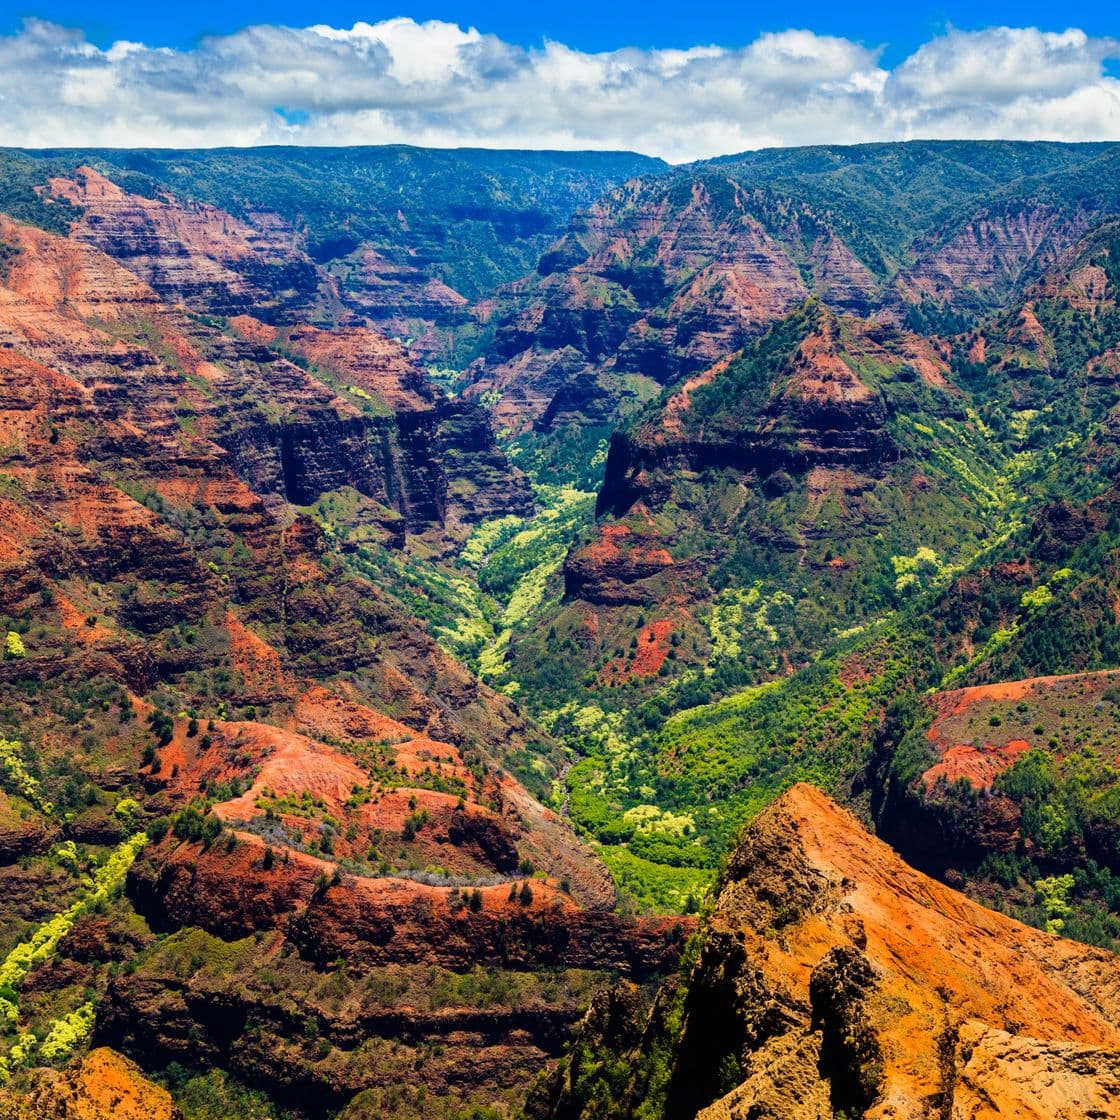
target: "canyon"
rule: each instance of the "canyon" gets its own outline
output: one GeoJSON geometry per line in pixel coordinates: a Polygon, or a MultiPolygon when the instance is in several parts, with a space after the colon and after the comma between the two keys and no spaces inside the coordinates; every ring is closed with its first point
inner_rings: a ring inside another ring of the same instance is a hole
{"type": "Polygon", "coordinates": [[[0,152],[0,899],[0,1116],[262,1117],[268,1120],[841,1117],[1111,1117],[1120,1091],[1120,755],[1120,380],[1120,197],[1113,197],[1115,145],[924,142],[751,153],[679,168],[624,153],[439,152],[410,149],[0,152]]]}

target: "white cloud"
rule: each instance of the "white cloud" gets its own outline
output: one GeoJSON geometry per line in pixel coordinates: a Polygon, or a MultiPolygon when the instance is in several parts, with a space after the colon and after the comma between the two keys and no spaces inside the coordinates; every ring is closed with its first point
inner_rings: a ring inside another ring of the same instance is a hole
{"type": "Polygon", "coordinates": [[[1120,41],[1113,39],[1089,39],[1081,30],[1071,29],[1059,34],[1044,33],[1036,29],[995,28],[971,33],[953,31],[924,45],[895,71],[890,80],[895,91],[903,97],[913,96],[920,102],[934,100],[958,103],[973,101],[993,107],[1024,97],[1039,98],[1060,97],[1095,84],[1101,78],[1103,61],[1120,53],[1120,41]]]}
{"type": "Polygon", "coordinates": [[[0,41],[0,144],[19,146],[195,146],[273,143],[340,144],[402,142],[438,146],[629,148],[678,161],[772,145],[936,137],[1120,139],[1120,83],[1106,74],[1105,63],[1120,56],[1120,40],[1092,38],[1075,28],[1056,35],[1027,27],[948,32],[929,41],[891,71],[880,65],[880,52],[850,40],[797,30],[764,35],[745,47],[581,52],[554,41],[529,50],[469,27],[399,18],[347,28],[258,26],[204,41],[188,52],[121,41],[103,52],[77,32],[35,19],[0,41]]]}

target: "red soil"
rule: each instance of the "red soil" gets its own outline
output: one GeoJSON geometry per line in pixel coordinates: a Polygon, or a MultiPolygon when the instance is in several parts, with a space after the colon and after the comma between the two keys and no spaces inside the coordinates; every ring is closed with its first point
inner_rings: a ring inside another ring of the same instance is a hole
{"type": "Polygon", "coordinates": [[[288,333],[287,340],[292,349],[321,368],[332,371],[348,385],[354,385],[381,401],[395,412],[425,411],[433,407],[435,399],[427,383],[399,344],[368,328],[353,328],[324,331],[309,327],[300,327],[288,333]]]}
{"type": "Polygon", "coordinates": [[[283,695],[290,693],[295,687],[294,681],[284,670],[282,660],[278,651],[244,625],[232,611],[227,611],[223,623],[230,639],[230,652],[234,667],[243,675],[247,693],[265,696],[278,694],[283,695]]]}
{"type": "Polygon", "coordinates": [[[971,744],[958,744],[950,747],[942,753],[940,762],[922,774],[922,781],[929,786],[941,777],[951,783],[965,778],[974,788],[988,788],[996,777],[1011,766],[1023,754],[1030,750],[1031,745],[1023,739],[1014,739],[1002,745],[993,744],[987,741],[979,748],[971,744]]]}
{"type": "Polygon", "coordinates": [[[722,359],[687,381],[681,387],[670,399],[664,409],[661,420],[662,435],[675,436],[680,435],[683,429],[682,415],[692,408],[691,394],[697,389],[710,383],[727,369],[733,360],[733,355],[722,359]]]}
{"type": "Polygon", "coordinates": [[[988,788],[996,777],[1009,767],[1033,745],[1021,738],[1010,736],[1001,739],[994,728],[986,727],[983,742],[960,742],[946,730],[946,724],[957,721],[974,707],[988,701],[1009,702],[1044,696],[1055,689],[1075,683],[1082,684],[1095,691],[1102,691],[1120,672],[1113,670],[1095,673],[1055,675],[982,685],[939,693],[933,699],[936,715],[927,733],[928,740],[938,754],[938,761],[922,775],[922,782],[928,786],[942,777],[950,783],[964,778],[975,788],[988,788]]]}
{"type": "Polygon", "coordinates": [[[641,629],[637,637],[637,646],[632,650],[633,658],[627,654],[613,659],[606,664],[600,674],[600,683],[608,687],[621,685],[632,679],[655,675],[664,663],[671,648],[671,639],[675,624],[669,619],[654,620],[641,629]]]}
{"type": "Polygon", "coordinates": [[[231,317],[229,321],[230,325],[239,335],[247,340],[263,345],[271,345],[279,337],[279,332],[276,327],[266,324],[248,315],[243,314],[231,317]]]}

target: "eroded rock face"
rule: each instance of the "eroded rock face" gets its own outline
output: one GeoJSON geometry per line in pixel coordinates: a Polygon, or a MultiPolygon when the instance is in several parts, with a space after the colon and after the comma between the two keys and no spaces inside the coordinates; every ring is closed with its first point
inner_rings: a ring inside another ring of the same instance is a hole
{"type": "MultiPolygon", "coordinates": [[[[875,470],[898,456],[897,447],[886,430],[887,398],[860,379],[855,363],[864,358],[895,364],[912,362],[920,341],[858,320],[842,320],[826,312],[816,312],[813,326],[764,383],[754,385],[752,395],[736,396],[730,406],[702,411],[694,406],[697,392],[707,387],[717,387],[729,380],[733,359],[724,358],[685,383],[666,403],[663,413],[616,435],[611,444],[598,510],[624,513],[637,499],[665,491],[673,475],[726,468],[768,476],[781,470],[802,474],[815,467],[875,470]]],[[[944,363],[931,352],[922,355],[930,376],[941,380],[944,363]]]]}
{"type": "MultiPolygon", "coordinates": [[[[165,461],[159,470],[179,488],[198,460],[224,451],[238,476],[265,501],[307,505],[331,490],[350,486],[366,499],[372,535],[397,544],[403,531],[462,539],[473,524],[498,512],[530,512],[534,503],[525,477],[508,464],[478,406],[445,399],[397,345],[369,329],[329,334],[308,329],[279,333],[246,316],[234,317],[232,330],[224,334],[168,309],[145,283],[95,249],[4,221],[2,236],[22,249],[0,292],[0,338],[10,347],[4,360],[10,420],[32,447],[38,434],[31,422],[49,410],[54,437],[43,452],[56,458],[68,447],[57,439],[65,423],[92,425],[95,458],[101,463],[152,461],[157,452],[165,461]],[[291,361],[320,362],[328,378],[337,378],[341,392],[291,361]]],[[[118,540],[121,568],[129,566],[130,545],[118,540]]],[[[126,522],[143,521],[146,515],[134,507],[126,522]]],[[[153,551],[135,552],[137,564],[153,551]]],[[[101,501],[118,500],[103,490],[101,501]]]]}
{"type": "Polygon", "coordinates": [[[246,315],[234,318],[233,326],[245,341],[259,344],[253,356],[269,365],[269,387],[304,375],[284,357],[291,354],[334,380],[356,406],[359,416],[335,418],[337,399],[314,403],[312,415],[253,423],[251,417],[239,414],[227,428],[224,440],[259,481],[258,487],[281,492],[296,505],[314,502],[323,491],[349,485],[400,515],[408,529],[420,533],[435,526],[460,534],[484,519],[509,513],[529,515],[535,506],[527,478],[507,461],[480,406],[470,402],[450,399],[436,389],[399,344],[366,327],[327,331],[306,327],[272,329],[246,315]]]}
{"type": "Polygon", "coordinates": [[[628,921],[609,913],[581,913],[545,885],[534,888],[531,905],[510,901],[508,885],[484,888],[480,915],[447,913],[447,893],[404,889],[392,883],[390,897],[378,887],[376,904],[367,886],[357,881],[347,890],[313,900],[292,930],[292,938],[304,954],[330,961],[340,956],[372,965],[429,962],[458,971],[478,964],[524,971],[542,967],[604,969],[641,980],[672,970],[693,922],[683,919],[628,921]]]}
{"type": "Polygon", "coordinates": [[[581,398],[598,414],[623,400],[625,376],[636,375],[664,384],[734,353],[814,292],[842,311],[867,311],[879,282],[822,215],[808,220],[789,199],[772,214],[773,199],[739,185],[734,179],[713,175],[664,187],[629,184],[576,218],[568,234],[539,262],[540,279],[526,291],[513,291],[517,309],[499,321],[491,353],[471,370],[472,392],[502,394],[494,411],[500,423],[517,430],[560,411],[573,415],[581,398]],[[605,370],[590,391],[589,370],[605,370]]]}
{"type": "MultiPolygon", "coordinates": [[[[26,658],[0,666],[4,681],[104,675],[143,696],[160,681],[181,681],[183,673],[234,673],[243,690],[236,703],[292,706],[319,674],[353,673],[363,680],[352,706],[383,705],[408,722],[382,719],[404,743],[427,731],[445,743],[489,739],[490,694],[423,631],[369,586],[332,571],[325,531],[290,506],[342,485],[354,488],[372,514],[393,515],[376,500],[396,503],[402,522],[443,542],[495,508],[526,511],[532,500],[523,476],[502,470],[505,462],[477,408],[445,401],[395,345],[369,330],[328,340],[309,330],[296,338],[338,380],[363,391],[344,396],[281,353],[275,331],[252,319],[225,334],[171,310],[135,276],[92,247],[0,219],[0,233],[21,250],[0,288],[0,421],[5,475],[13,481],[0,498],[0,602],[12,615],[34,608],[45,630],[26,658]],[[172,630],[201,627],[210,638],[193,646],[172,630]],[[365,412],[368,397],[381,414],[365,412]]],[[[473,825],[461,846],[509,863],[520,825],[501,823],[499,835],[473,825]]],[[[15,851],[46,841],[33,830],[5,841],[15,851]]],[[[528,730],[506,698],[492,701],[513,722],[528,730]]],[[[554,843],[575,868],[586,854],[554,843]]],[[[111,840],[87,820],[81,838],[111,840]]],[[[443,793],[448,819],[457,798],[443,793]]]]}
{"type": "Polygon", "coordinates": [[[361,244],[344,257],[332,263],[331,271],[339,280],[347,301],[384,330],[398,337],[415,336],[418,321],[428,329],[413,342],[416,350],[438,354],[445,344],[440,336],[442,332],[451,331],[469,322],[468,301],[465,296],[409,259],[407,250],[400,251],[391,258],[368,244],[361,244]]]}
{"type": "MultiPolygon", "coordinates": [[[[872,1118],[1113,1115],[1120,1048],[1120,971],[1112,954],[1031,929],[979,906],[909,867],[846,812],[808,786],[796,786],[755,821],[734,853],[682,996],[663,992],[663,1000],[678,1009],[670,1019],[656,1005],[645,1021],[644,1054],[659,1040],[672,1048],[671,1073],[662,1107],[665,1117],[741,1120],[753,1118],[858,1116],[872,1118]]],[[[648,1086],[638,1059],[635,1089],[616,1093],[617,1116],[629,1116],[648,1086]]],[[[581,1116],[572,1096],[560,1091],[534,1115],[581,1116]]],[[[591,1017],[587,1042],[611,1050],[610,1036],[594,1033],[591,1017]]],[[[621,1055],[642,1027],[629,1026],[614,1053],[621,1055]]]]}
{"type": "Polygon", "coordinates": [[[964,309],[989,308],[997,295],[1009,293],[1025,275],[1037,275],[1060,258],[1063,251],[1085,232],[1087,222],[1084,215],[1072,217],[1046,205],[1025,205],[1002,213],[981,211],[947,237],[931,238],[929,245],[919,246],[919,261],[899,276],[895,286],[906,300],[915,304],[927,300],[964,309]]]}
{"type": "MultiPolygon", "coordinates": [[[[772,988],[799,1002],[808,994],[811,1027],[821,1032],[821,1070],[828,1075],[833,1108],[856,1108],[859,1116],[896,1116],[904,1106],[919,1116],[930,1101],[955,1109],[955,1072],[970,1060],[962,1047],[954,1048],[951,1067],[944,1051],[960,1025],[1007,1031],[1063,1053],[1069,1077],[1085,1077],[1075,1053],[1078,1047],[1093,1044],[1115,1054],[1120,1044],[1120,976],[1112,955],[1032,930],[984,909],[905,866],[886,846],[867,835],[850,816],[807,787],[798,787],[758,820],[734,856],[712,925],[744,933],[745,960],[778,982],[772,988]],[[807,960],[815,961],[807,988],[795,962],[811,944],[807,960]]],[[[690,990],[689,1001],[698,1012],[705,1004],[704,986],[690,990]]]]}
{"type": "Polygon", "coordinates": [[[28,1091],[17,1096],[13,1092],[0,1090],[0,1116],[5,1120],[183,1120],[168,1091],[145,1078],[136,1064],[110,1048],[99,1047],[76,1059],[61,1071],[40,1070],[28,1091]]]}
{"type": "MultiPolygon", "coordinates": [[[[899,370],[899,384],[918,385],[950,413],[955,409],[943,357],[933,345],[910,334],[830,312],[811,302],[786,323],[803,322],[803,326],[758,377],[743,374],[756,359],[754,350],[720,360],[687,380],[661,404],[612,435],[596,511],[604,516],[591,541],[572,551],[564,566],[566,596],[600,606],[695,600],[706,557],[676,548],[676,539],[703,525],[725,544],[748,534],[792,556],[798,553],[811,529],[771,526],[762,507],[755,516],[731,517],[717,526],[700,493],[738,475],[744,490],[757,482],[763,499],[779,498],[791,490],[812,492],[839,489],[851,523],[861,521],[859,505],[848,496],[871,488],[905,457],[890,424],[895,386],[876,383],[859,370],[870,368],[899,370]]],[[[909,487],[910,479],[900,475],[897,486],[909,487]]]]}
{"type": "Polygon", "coordinates": [[[1120,1101],[1120,1054],[1113,1048],[1080,1045],[1075,1042],[1039,1041],[970,1022],[958,1033],[951,1112],[952,1120],[986,1120],[1009,1114],[1027,1120],[1073,1120],[1084,1117],[1114,1117],[1120,1101]]]}
{"type": "Polygon", "coordinates": [[[57,178],[50,183],[52,193],[80,208],[82,216],[72,236],[105,252],[154,289],[165,301],[216,314],[232,314],[251,310],[256,314],[291,314],[295,308],[311,309],[321,288],[330,288],[328,279],[299,248],[296,233],[275,215],[260,215],[252,226],[211,205],[165,197],[149,198],[127,192],[91,167],[80,167],[71,179],[57,178]]]}
{"type": "Polygon", "coordinates": [[[235,945],[236,976],[220,977],[205,969],[185,980],[170,962],[157,961],[140,973],[114,982],[99,1031],[112,1035],[148,1065],[212,1063],[233,1071],[244,1082],[269,1088],[290,1107],[309,1117],[331,1117],[350,1105],[356,1117],[399,1115],[390,1105],[364,1113],[362,1103],[386,1090],[418,1092],[434,1109],[458,1099],[469,1114],[471,1104],[515,1107],[527,1081],[551,1065],[563,1049],[588,988],[605,974],[554,970],[539,984],[528,978],[478,970],[461,976],[428,966],[358,970],[339,966],[324,975],[289,956],[276,939],[265,938],[250,964],[235,945]],[[489,991],[483,1007],[463,997],[474,985],[489,991]]]}
{"type": "MultiPolygon", "coordinates": [[[[882,259],[831,214],[793,196],[746,187],[731,170],[724,176],[711,169],[663,183],[627,184],[574,220],[568,233],[540,260],[537,276],[509,288],[506,310],[498,312],[494,343],[469,371],[469,394],[498,396],[494,411],[501,425],[516,431],[548,422],[551,414],[592,416],[624,407],[628,375],[667,385],[735,353],[812,294],[835,311],[902,325],[913,305],[967,315],[990,309],[1027,279],[1041,275],[1087,229],[1088,219],[1030,199],[1005,209],[983,209],[916,239],[904,256],[909,265],[887,286],[882,259]]],[[[1090,301],[1100,279],[1082,275],[1078,284],[1090,301]]]]}
{"type": "Polygon", "coordinates": [[[690,919],[625,920],[610,912],[587,912],[551,881],[507,879],[479,889],[436,887],[400,877],[346,876],[327,882],[332,864],[289,849],[266,865],[264,843],[241,831],[235,846],[174,845],[134,868],[127,887],[137,906],[159,928],[187,926],[166,944],[191,943],[208,960],[206,931],[229,945],[240,965],[182,975],[174,954],[150,953],[143,969],[121,973],[111,984],[99,1019],[97,1035],[147,1064],[214,1062],[316,1116],[329,1116],[359,1093],[399,1085],[402,1078],[436,1096],[481,1094],[480,1102],[510,1091],[519,1096],[534,1075],[548,1069],[562,1051],[591,991],[612,973],[642,980],[672,972],[694,923],[690,919]]]}

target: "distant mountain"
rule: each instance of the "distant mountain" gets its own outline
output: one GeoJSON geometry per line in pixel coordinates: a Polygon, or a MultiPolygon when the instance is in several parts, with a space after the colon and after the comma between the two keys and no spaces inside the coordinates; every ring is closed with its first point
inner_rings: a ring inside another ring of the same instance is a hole
{"type": "Polygon", "coordinates": [[[540,260],[536,273],[511,286],[487,313],[495,338],[461,379],[466,395],[490,399],[499,426],[518,436],[525,449],[569,474],[591,480],[582,453],[591,427],[604,439],[615,422],[665,386],[741,348],[811,295],[832,308],[930,332],[954,332],[993,309],[1046,268],[1097,219],[1120,211],[1120,196],[1111,188],[1120,151],[1115,145],[917,142],[909,144],[776,150],[710,161],[623,185],[574,218],[571,228],[540,260]]]}
{"type": "MultiPolygon", "coordinates": [[[[9,182],[0,189],[0,205],[19,217],[61,228],[61,215],[87,214],[85,234],[113,255],[115,241],[129,258],[151,257],[151,238],[176,238],[155,216],[166,194],[181,203],[219,208],[243,241],[257,241],[260,251],[241,263],[270,294],[263,302],[302,303],[325,283],[332,297],[315,305],[315,318],[325,323],[357,314],[396,336],[413,340],[422,352],[445,359],[477,337],[478,327],[466,312],[468,304],[529,270],[574,214],[615,185],[640,174],[658,174],[667,167],[661,161],[627,153],[499,152],[466,149],[445,151],[395,146],[370,148],[288,148],[258,149],[5,152],[0,161],[9,182]],[[93,167],[133,199],[130,207],[80,186],[61,192],[75,207],[62,209],[40,190],[48,177],[70,178],[82,164],[93,167]]],[[[163,296],[177,294],[155,274],[146,276],[163,296]]],[[[240,304],[240,309],[262,311],[260,298],[240,304]]],[[[196,239],[192,256],[206,250],[196,239]]]]}
{"type": "Polygon", "coordinates": [[[625,153],[434,152],[417,149],[0,152],[0,1119],[94,1109],[106,1085],[156,1115],[273,1120],[454,1120],[795,1117],[1058,1115],[1059,1098],[1105,1116],[1116,1079],[1115,957],[1120,930],[1120,145],[921,142],[756,152],[675,168],[625,153]]]}

